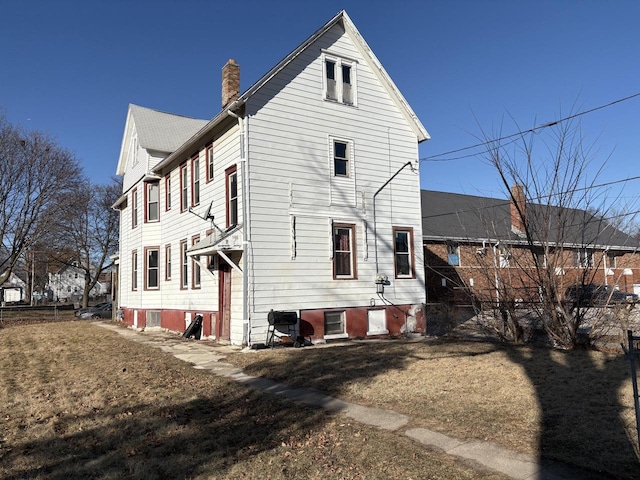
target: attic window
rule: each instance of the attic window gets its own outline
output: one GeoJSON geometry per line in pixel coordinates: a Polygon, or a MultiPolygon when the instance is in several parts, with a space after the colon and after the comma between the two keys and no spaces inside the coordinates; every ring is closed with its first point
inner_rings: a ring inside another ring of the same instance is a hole
{"type": "Polygon", "coordinates": [[[355,85],[356,75],[356,62],[342,58],[327,55],[324,58],[323,64],[324,68],[324,99],[348,105],[356,105],[356,90],[355,85]]]}
{"type": "Polygon", "coordinates": [[[138,162],[138,140],[137,135],[134,134],[131,140],[129,155],[131,162],[131,164],[135,166],[138,162]]]}

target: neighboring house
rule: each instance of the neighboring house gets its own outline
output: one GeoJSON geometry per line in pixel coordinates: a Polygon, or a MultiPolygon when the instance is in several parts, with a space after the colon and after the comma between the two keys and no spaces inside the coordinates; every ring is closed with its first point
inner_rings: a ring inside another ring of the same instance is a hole
{"type": "Polygon", "coordinates": [[[197,120],[130,105],[116,174],[123,176],[123,194],[113,207],[121,210],[118,296],[124,322],[139,327],[157,326],[182,332],[197,314],[203,314],[203,335],[236,344],[266,343],[269,311],[293,311],[301,319],[300,332],[316,341],[417,331],[423,327],[424,279],[421,239],[418,144],[430,137],[345,12],[339,13],[240,95],[239,66],[231,59],[222,70],[222,110],[210,121],[197,120]]]}
{"type": "Polygon", "coordinates": [[[7,280],[0,287],[0,301],[5,304],[16,303],[26,300],[27,288],[26,284],[22,279],[12,272],[7,280]]]}
{"type": "Polygon", "coordinates": [[[539,293],[531,280],[535,268],[554,267],[550,274],[556,276],[562,292],[573,283],[592,283],[612,285],[621,290],[640,293],[640,260],[638,240],[619,230],[603,219],[587,211],[525,202],[524,189],[517,185],[512,188],[511,200],[423,190],[422,195],[423,234],[428,302],[447,302],[468,305],[472,300],[496,298],[497,288],[496,282],[508,280],[513,288],[520,290],[519,299],[524,301],[539,299],[539,293]],[[525,235],[524,222],[528,222],[533,238],[529,242],[525,235]]]}
{"type": "MultiPolygon", "coordinates": [[[[82,301],[85,283],[84,270],[78,267],[75,262],[70,265],[64,266],[57,271],[48,273],[48,284],[45,289],[51,294],[52,301],[65,302],[77,302],[82,301]]],[[[90,297],[102,296],[110,293],[110,284],[106,284],[98,281],[89,293],[90,297]]],[[[106,281],[109,278],[105,276],[106,281]]],[[[103,273],[100,278],[103,278],[103,273]]]]}

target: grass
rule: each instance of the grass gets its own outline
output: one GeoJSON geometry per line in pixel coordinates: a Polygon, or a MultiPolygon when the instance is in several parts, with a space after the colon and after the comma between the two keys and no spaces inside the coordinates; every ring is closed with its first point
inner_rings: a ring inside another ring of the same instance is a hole
{"type": "Polygon", "coordinates": [[[637,478],[639,465],[635,415],[629,362],[621,355],[591,351],[556,351],[545,348],[515,347],[486,342],[472,342],[426,339],[421,341],[353,342],[327,348],[279,349],[234,354],[228,360],[244,368],[247,374],[266,377],[292,385],[311,387],[357,403],[391,409],[412,416],[412,426],[422,426],[460,438],[487,440],[524,453],[531,453],[605,473],[615,478],[637,478]]]}
{"type": "MultiPolygon", "coordinates": [[[[195,369],[159,350],[133,342],[86,321],[53,323],[8,323],[0,332],[0,477],[8,480],[27,479],[147,479],[164,478],[223,479],[279,479],[298,478],[321,479],[505,479],[501,475],[476,469],[444,454],[425,449],[401,435],[360,425],[316,409],[305,408],[195,369]]],[[[298,351],[260,352],[268,354],[237,357],[258,362],[264,359],[274,368],[291,353],[307,361],[321,349],[298,351]]],[[[346,348],[339,353],[351,355],[346,348]]]]}

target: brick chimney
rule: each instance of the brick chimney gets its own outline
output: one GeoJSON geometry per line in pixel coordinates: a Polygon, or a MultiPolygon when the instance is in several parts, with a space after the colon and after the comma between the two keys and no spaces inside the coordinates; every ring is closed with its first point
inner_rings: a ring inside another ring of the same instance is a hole
{"type": "Polygon", "coordinates": [[[228,61],[222,69],[222,109],[226,108],[229,104],[238,98],[240,89],[240,68],[234,59],[229,59],[228,61]]]}
{"type": "Polygon", "coordinates": [[[511,227],[512,231],[516,233],[525,233],[526,217],[526,199],[523,186],[515,183],[511,189],[510,200],[510,205],[511,227]]]}

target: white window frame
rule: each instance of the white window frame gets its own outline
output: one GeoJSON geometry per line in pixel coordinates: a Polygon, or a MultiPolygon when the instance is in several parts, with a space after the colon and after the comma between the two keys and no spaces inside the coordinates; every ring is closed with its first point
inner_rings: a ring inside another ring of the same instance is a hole
{"type": "Polygon", "coordinates": [[[172,248],[170,243],[165,246],[165,279],[166,281],[170,281],[172,276],[172,261],[171,252],[172,248]]]}
{"type": "Polygon", "coordinates": [[[160,200],[159,183],[157,182],[147,183],[146,194],[146,199],[147,203],[146,208],[146,222],[155,222],[159,221],[160,211],[160,200]],[[151,213],[151,208],[154,203],[155,205],[155,218],[152,218],[151,213]],[[155,201],[152,201],[152,190],[155,190],[155,201]]]}
{"type": "Polygon", "coordinates": [[[394,268],[395,278],[415,278],[413,240],[413,228],[409,227],[404,227],[394,226],[393,229],[394,261],[394,268]],[[398,271],[398,256],[406,256],[409,267],[409,273],[405,274],[400,274],[398,271]],[[397,233],[406,234],[407,238],[407,250],[406,252],[398,250],[397,233]]]}
{"type": "Polygon", "coordinates": [[[450,266],[461,266],[460,247],[458,242],[448,241],[446,242],[447,256],[447,264],[450,266]],[[457,264],[452,263],[451,260],[452,257],[449,255],[456,255],[458,260],[457,264]]]}
{"type": "Polygon", "coordinates": [[[594,250],[587,248],[581,248],[574,251],[574,267],[577,268],[585,269],[594,267],[594,250]]]}
{"type": "Polygon", "coordinates": [[[346,321],[346,312],[343,310],[339,311],[325,311],[323,319],[325,331],[324,336],[325,339],[331,339],[348,338],[347,328],[346,321]],[[326,334],[327,315],[333,316],[337,316],[336,315],[340,317],[340,321],[342,325],[342,332],[336,333],[326,334]]]}
{"type": "Polygon", "coordinates": [[[192,163],[192,206],[196,206],[200,204],[200,160],[197,156],[192,159],[191,165],[192,163]]]}
{"type": "Polygon", "coordinates": [[[135,251],[132,251],[132,280],[131,278],[132,283],[131,288],[132,291],[137,291],[138,287],[138,254],[137,250],[133,250],[135,251]]]}
{"type": "Polygon", "coordinates": [[[137,227],[139,222],[138,217],[138,189],[134,188],[132,192],[132,229],[135,229],[137,227]]]}
{"type": "Polygon", "coordinates": [[[160,287],[160,247],[146,247],[145,250],[145,290],[158,290],[160,287]],[[151,281],[151,272],[155,270],[155,285],[152,285],[151,281]],[[155,266],[151,266],[151,256],[155,251],[155,266]]]}
{"type": "Polygon", "coordinates": [[[322,58],[323,97],[324,100],[350,106],[357,106],[357,61],[329,53],[323,53],[322,58]],[[335,68],[333,81],[335,82],[334,95],[330,95],[331,90],[331,86],[327,68],[328,61],[333,63],[335,68]],[[343,67],[349,68],[349,83],[347,84],[343,81],[343,67]],[[351,97],[351,101],[345,101],[345,85],[350,85],[351,97]]]}
{"type": "Polygon", "coordinates": [[[213,143],[206,147],[206,166],[207,176],[206,181],[209,182],[214,179],[214,158],[213,143]]]}
{"type": "Polygon", "coordinates": [[[189,283],[188,266],[189,260],[186,252],[188,247],[187,240],[185,239],[180,241],[180,278],[180,289],[185,290],[189,288],[189,283]]]}
{"type": "Polygon", "coordinates": [[[180,211],[183,212],[187,211],[189,207],[189,195],[188,166],[187,161],[181,165],[179,170],[180,174],[180,211]]]}

